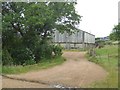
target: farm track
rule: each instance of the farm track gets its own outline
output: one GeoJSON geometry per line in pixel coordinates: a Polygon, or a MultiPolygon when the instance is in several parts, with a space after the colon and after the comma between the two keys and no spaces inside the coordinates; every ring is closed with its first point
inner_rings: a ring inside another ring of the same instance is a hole
{"type": "Polygon", "coordinates": [[[12,78],[24,79],[29,81],[28,81],[15,80],[3,77],[2,80],[2,87],[5,88],[49,88],[51,87],[50,84],[60,84],[64,86],[71,87],[83,87],[92,83],[96,81],[103,80],[107,75],[107,73],[103,68],[96,64],[88,61],[85,57],[85,52],[64,52],[63,57],[64,57],[68,60],[66,62],[61,65],[56,66],[51,68],[38,71],[30,72],[24,74],[14,75],[6,75],[12,78]],[[38,83],[32,82],[28,82],[31,81],[40,82],[38,83]],[[40,83],[41,80],[42,83],[40,83]],[[49,83],[44,83],[47,82],[49,83]]]}

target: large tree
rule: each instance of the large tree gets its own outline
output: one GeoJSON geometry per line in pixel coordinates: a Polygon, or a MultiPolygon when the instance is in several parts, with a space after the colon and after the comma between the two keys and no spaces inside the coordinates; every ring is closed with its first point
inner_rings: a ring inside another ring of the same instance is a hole
{"type": "MultiPolygon", "coordinates": [[[[77,14],[74,7],[76,3],[74,2],[70,3],[66,2],[57,3],[59,2],[33,2],[29,3],[25,2],[3,2],[2,5],[2,25],[3,31],[2,29],[3,36],[2,34],[3,45],[3,49],[7,50],[8,53],[12,54],[11,56],[14,57],[15,52],[21,53],[19,51],[21,49],[25,50],[27,48],[33,53],[35,54],[36,53],[35,49],[41,45],[41,44],[45,44],[47,42],[48,38],[52,37],[52,32],[53,34],[54,30],[59,30],[62,34],[64,31],[71,32],[72,32],[79,29],[76,28],[79,23],[81,18],[81,16],[77,14]],[[13,51],[13,55],[11,52],[13,51]],[[17,51],[15,51],[16,49],[17,51]]],[[[39,52],[38,49],[37,52],[39,52]]],[[[34,56],[37,57],[37,55],[34,56]]],[[[22,50],[21,52],[23,52],[22,50]]]]}
{"type": "Polygon", "coordinates": [[[110,35],[110,39],[113,40],[118,40],[119,42],[120,38],[120,22],[119,24],[114,26],[112,33],[110,35]]]}

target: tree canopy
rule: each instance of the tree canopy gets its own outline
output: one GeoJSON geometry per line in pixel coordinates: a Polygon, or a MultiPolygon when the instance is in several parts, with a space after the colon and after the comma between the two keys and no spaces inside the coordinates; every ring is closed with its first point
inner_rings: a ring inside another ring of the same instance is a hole
{"type": "Polygon", "coordinates": [[[119,24],[114,26],[112,33],[110,35],[110,39],[113,40],[118,40],[119,42],[120,38],[120,22],[119,24]]]}
{"type": "MultiPolygon", "coordinates": [[[[74,7],[76,3],[72,2],[71,3],[65,2],[29,2],[31,3],[25,2],[2,2],[2,31],[3,51],[3,57],[7,57],[4,55],[6,55],[11,58],[8,59],[11,60],[16,63],[23,64],[28,58],[32,63],[35,59],[36,62],[43,58],[44,57],[48,56],[50,57],[53,49],[51,47],[50,43],[48,43],[48,40],[51,38],[54,31],[55,30],[57,30],[61,32],[62,34],[64,31],[69,32],[73,32],[76,30],[78,30],[77,26],[80,22],[81,16],[77,14],[74,7]],[[48,54],[48,50],[49,52],[49,56],[48,54]],[[24,54],[24,55],[22,54],[23,52],[24,54]],[[23,59],[22,60],[22,61],[19,60],[23,59]]],[[[57,50],[60,51],[62,50],[57,50]]]]}

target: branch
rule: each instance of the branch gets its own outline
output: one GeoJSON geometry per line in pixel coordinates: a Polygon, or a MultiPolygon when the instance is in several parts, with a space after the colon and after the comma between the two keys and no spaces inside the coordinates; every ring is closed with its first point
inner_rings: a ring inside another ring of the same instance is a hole
{"type": "Polygon", "coordinates": [[[20,32],[21,36],[23,36],[23,33],[20,28],[19,23],[17,24],[17,28],[14,24],[14,23],[11,22],[12,27],[18,32],[20,32]]]}

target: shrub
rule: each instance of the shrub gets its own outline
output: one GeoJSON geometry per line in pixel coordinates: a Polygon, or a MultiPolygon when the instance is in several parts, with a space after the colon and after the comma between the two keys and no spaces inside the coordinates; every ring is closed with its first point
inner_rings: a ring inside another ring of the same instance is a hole
{"type": "Polygon", "coordinates": [[[60,45],[56,45],[54,46],[53,47],[53,51],[56,57],[57,56],[61,56],[62,54],[62,47],[60,45]]]}
{"type": "Polygon", "coordinates": [[[30,60],[26,60],[24,64],[22,65],[31,65],[36,63],[35,60],[31,59],[30,60]]]}
{"type": "Polygon", "coordinates": [[[47,59],[52,58],[52,56],[53,46],[52,45],[48,45],[46,48],[45,52],[45,56],[47,59]]]}
{"type": "Polygon", "coordinates": [[[9,53],[8,50],[4,50],[3,53],[3,64],[6,65],[12,65],[10,64],[17,65],[30,65],[36,63],[37,63],[41,60],[46,59],[51,59],[53,55],[52,54],[54,51],[54,55],[57,56],[61,56],[62,54],[62,47],[59,45],[50,45],[47,43],[42,43],[44,44],[39,43],[41,44],[37,45],[33,51],[28,48],[25,48],[27,47],[21,45],[17,46],[15,46],[13,50],[13,48],[10,48],[9,53]]]}
{"type": "Polygon", "coordinates": [[[40,44],[40,45],[36,47],[35,52],[34,50],[35,58],[36,62],[38,62],[42,59],[50,59],[52,57],[52,53],[53,49],[52,45],[44,44],[40,44]]]}
{"type": "Polygon", "coordinates": [[[3,49],[2,52],[2,64],[5,65],[12,65],[13,64],[13,60],[10,54],[7,49],[3,49]]]}
{"type": "Polygon", "coordinates": [[[14,60],[14,64],[17,65],[21,65],[26,64],[24,65],[29,64],[34,64],[35,63],[34,58],[35,58],[31,50],[27,48],[23,48],[25,47],[21,48],[16,48],[13,50],[12,51],[12,56],[14,60]]]}

